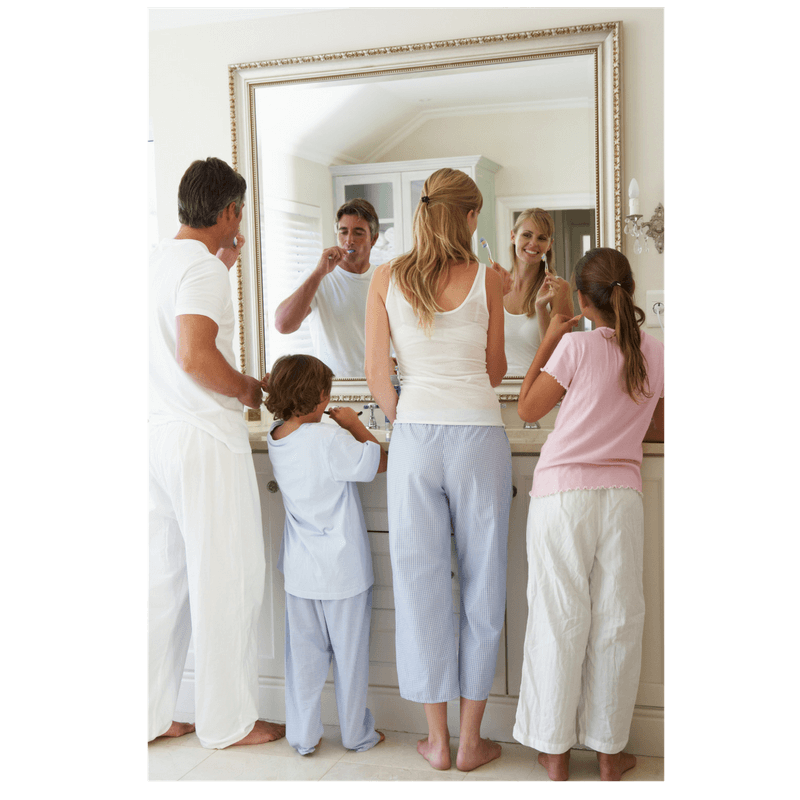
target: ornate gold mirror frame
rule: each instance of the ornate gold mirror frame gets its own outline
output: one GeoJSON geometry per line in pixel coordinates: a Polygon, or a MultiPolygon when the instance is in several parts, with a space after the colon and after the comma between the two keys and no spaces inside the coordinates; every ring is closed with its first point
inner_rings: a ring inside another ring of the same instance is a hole
{"type": "MultiPolygon", "coordinates": [[[[257,159],[266,157],[258,152],[254,92],[257,87],[272,84],[349,79],[454,68],[481,68],[487,65],[591,53],[595,58],[596,235],[598,244],[622,249],[621,158],[621,21],[594,24],[331,53],[228,65],[233,166],[245,177],[252,194],[251,213],[246,216],[246,244],[237,265],[238,313],[241,371],[260,375],[266,372],[261,262],[261,229],[257,159]]],[[[370,400],[364,379],[353,378],[334,381],[339,389],[349,389],[356,394],[337,395],[336,402],[370,400]]],[[[519,381],[507,380],[498,388],[502,399],[517,399],[519,381]]]]}

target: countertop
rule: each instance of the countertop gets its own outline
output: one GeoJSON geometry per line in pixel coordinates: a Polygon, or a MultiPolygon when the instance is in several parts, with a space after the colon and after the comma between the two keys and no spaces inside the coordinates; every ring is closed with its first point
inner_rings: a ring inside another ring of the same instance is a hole
{"type": "MultiPolygon", "coordinates": [[[[512,455],[538,455],[551,429],[532,430],[528,429],[507,427],[506,431],[511,447],[512,455]]],[[[253,452],[267,452],[267,442],[268,430],[263,428],[250,428],[250,444],[253,452]]],[[[644,456],[664,457],[664,443],[646,443],[642,444],[644,456]]],[[[385,442],[385,433],[383,429],[377,429],[372,432],[385,449],[389,450],[390,442],[385,442]]]]}

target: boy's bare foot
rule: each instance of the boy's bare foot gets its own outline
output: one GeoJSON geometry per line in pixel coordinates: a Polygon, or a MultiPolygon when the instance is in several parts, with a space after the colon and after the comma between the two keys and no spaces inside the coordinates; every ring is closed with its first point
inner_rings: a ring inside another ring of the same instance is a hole
{"type": "Polygon", "coordinates": [[[469,746],[462,737],[459,743],[458,751],[456,761],[457,768],[461,771],[470,771],[500,757],[502,749],[500,745],[488,739],[479,738],[476,745],[469,746]]]}
{"type": "Polygon", "coordinates": [[[185,723],[173,721],[170,728],[163,734],[155,738],[176,738],[195,731],[195,725],[192,723],[185,723]]]}
{"type": "Polygon", "coordinates": [[[253,728],[249,734],[242,739],[230,746],[261,744],[275,741],[285,736],[285,725],[273,723],[261,720],[257,720],[253,728]]]}
{"type": "Polygon", "coordinates": [[[562,754],[552,754],[540,753],[538,757],[538,762],[547,770],[548,776],[552,781],[567,781],[569,778],[569,766],[570,750],[562,754]]]}
{"type": "Polygon", "coordinates": [[[597,756],[600,769],[600,777],[601,781],[620,781],[622,774],[636,766],[636,757],[630,754],[622,752],[615,754],[606,754],[598,752],[597,756]]]}
{"type": "Polygon", "coordinates": [[[432,743],[427,738],[418,741],[417,747],[418,753],[424,757],[435,769],[442,770],[448,770],[451,766],[451,756],[450,752],[449,741],[437,745],[432,743]]]}

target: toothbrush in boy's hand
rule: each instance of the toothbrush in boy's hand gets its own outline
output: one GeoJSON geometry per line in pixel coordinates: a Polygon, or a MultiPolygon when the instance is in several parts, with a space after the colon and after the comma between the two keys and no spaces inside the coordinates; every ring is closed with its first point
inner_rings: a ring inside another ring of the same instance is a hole
{"type": "MultiPolygon", "coordinates": [[[[329,415],[331,414],[331,410],[326,409],[323,413],[329,415]]],[[[362,411],[358,411],[357,413],[356,411],[356,415],[359,416],[363,413],[362,411]]]]}

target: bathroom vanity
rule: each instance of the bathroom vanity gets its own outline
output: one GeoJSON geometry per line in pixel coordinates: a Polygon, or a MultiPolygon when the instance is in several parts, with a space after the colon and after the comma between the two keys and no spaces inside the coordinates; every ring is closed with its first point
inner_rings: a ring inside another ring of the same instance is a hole
{"type": "MultiPolygon", "coordinates": [[[[512,400],[502,404],[512,451],[513,500],[511,505],[508,553],[506,620],[498,657],[496,675],[484,717],[483,734],[497,741],[511,742],[520,683],[527,612],[527,566],[525,534],[533,471],[556,412],[544,417],[541,430],[524,430],[512,400]]],[[[663,584],[664,444],[645,444],[642,468],[645,519],[644,576],[646,610],[641,677],[628,751],[640,755],[663,756],[664,720],[663,584]]],[[[386,498],[386,474],[379,475],[370,483],[358,484],[372,550],[375,579],[370,647],[370,682],[369,705],[380,729],[423,733],[427,731],[423,706],[400,698],[395,659],[394,607],[386,498]]],[[[250,426],[251,443],[261,499],[267,566],[267,578],[259,634],[259,699],[262,718],[284,720],[284,600],[283,577],[276,567],[284,523],[284,510],[280,489],[273,476],[267,449],[268,420],[250,426]]],[[[191,647],[177,709],[186,715],[193,712],[193,654],[191,647]]],[[[323,723],[338,724],[332,677],[330,673],[323,695],[323,723]]],[[[459,592],[455,552],[452,556],[454,627],[458,632],[459,592]]],[[[450,730],[458,731],[458,702],[449,703],[450,730]]],[[[374,432],[384,448],[391,449],[382,426],[374,432]]],[[[375,416],[383,422],[381,411],[375,416]]]]}

